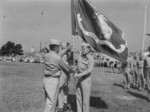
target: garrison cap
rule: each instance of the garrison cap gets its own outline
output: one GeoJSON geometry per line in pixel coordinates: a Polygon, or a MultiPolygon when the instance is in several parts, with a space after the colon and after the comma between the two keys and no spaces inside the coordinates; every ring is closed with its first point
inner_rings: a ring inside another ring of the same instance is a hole
{"type": "Polygon", "coordinates": [[[50,45],[59,45],[60,47],[61,43],[59,40],[54,39],[50,39],[50,45]]]}
{"type": "Polygon", "coordinates": [[[89,45],[89,47],[91,46],[87,43],[83,42],[81,44],[82,48],[83,46],[88,47],[89,45]]]}

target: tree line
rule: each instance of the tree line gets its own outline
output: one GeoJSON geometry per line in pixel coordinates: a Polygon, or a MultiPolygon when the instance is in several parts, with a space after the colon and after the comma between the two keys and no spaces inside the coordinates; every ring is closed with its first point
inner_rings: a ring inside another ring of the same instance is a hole
{"type": "Polygon", "coordinates": [[[19,55],[23,55],[23,48],[21,44],[16,44],[13,42],[9,41],[1,47],[0,52],[0,56],[12,56],[13,55],[14,56],[19,55]]]}

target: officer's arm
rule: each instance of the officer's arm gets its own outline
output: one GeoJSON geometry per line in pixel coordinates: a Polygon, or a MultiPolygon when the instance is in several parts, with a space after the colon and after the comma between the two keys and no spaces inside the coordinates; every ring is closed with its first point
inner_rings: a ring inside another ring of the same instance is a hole
{"type": "Polygon", "coordinates": [[[61,57],[67,53],[67,52],[71,51],[72,47],[73,46],[68,46],[67,48],[63,50],[60,54],[61,57]]]}
{"type": "Polygon", "coordinates": [[[144,60],[144,67],[143,67],[145,70],[146,66],[146,57],[144,60]]]}
{"type": "Polygon", "coordinates": [[[72,67],[70,67],[66,64],[65,63],[63,60],[59,60],[59,67],[66,73],[73,73],[74,71],[74,70],[70,68],[72,67]]]}
{"type": "Polygon", "coordinates": [[[66,49],[62,51],[61,51],[60,55],[61,57],[65,55],[66,53],[66,49]]]}
{"type": "Polygon", "coordinates": [[[88,68],[88,69],[83,72],[77,75],[80,77],[81,77],[88,74],[92,72],[94,65],[94,58],[92,57],[89,58],[90,62],[88,68]]]}
{"type": "Polygon", "coordinates": [[[136,62],[137,68],[139,68],[139,61],[136,62]]]}
{"type": "Polygon", "coordinates": [[[42,55],[43,63],[44,65],[46,61],[46,54],[44,54],[42,55]]]}

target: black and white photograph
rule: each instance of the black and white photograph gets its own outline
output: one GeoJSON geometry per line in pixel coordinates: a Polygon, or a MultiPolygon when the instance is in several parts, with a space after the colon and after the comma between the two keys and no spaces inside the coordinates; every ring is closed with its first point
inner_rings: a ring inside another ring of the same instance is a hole
{"type": "Polygon", "coordinates": [[[0,0],[0,112],[150,112],[150,0],[0,0]]]}

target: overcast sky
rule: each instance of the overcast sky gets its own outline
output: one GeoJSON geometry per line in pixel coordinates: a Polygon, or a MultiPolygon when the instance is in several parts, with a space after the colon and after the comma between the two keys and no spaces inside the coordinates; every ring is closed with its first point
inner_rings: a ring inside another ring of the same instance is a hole
{"type": "MultiPolygon", "coordinates": [[[[22,43],[24,51],[29,51],[32,46],[39,50],[40,41],[49,43],[50,38],[55,38],[60,40],[64,42],[72,41],[73,36],[71,36],[71,23],[70,0],[0,0],[0,47],[8,41],[12,41],[16,43],[22,43]]],[[[145,0],[91,0],[100,11],[116,25],[125,33],[124,38],[127,40],[129,49],[130,51],[139,50],[142,48],[142,44],[144,24],[144,12],[145,0]]],[[[147,23],[146,32],[150,34],[150,0],[147,0],[146,3],[148,7],[147,14],[147,23]]],[[[149,45],[150,41],[150,37],[146,37],[145,48],[149,45]]],[[[75,39],[76,46],[78,46],[78,40],[75,39]]]]}

